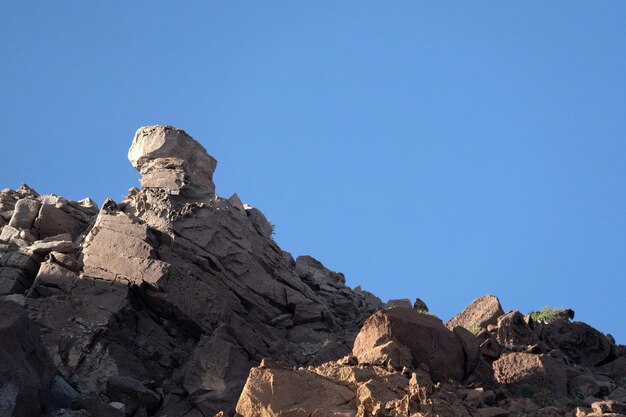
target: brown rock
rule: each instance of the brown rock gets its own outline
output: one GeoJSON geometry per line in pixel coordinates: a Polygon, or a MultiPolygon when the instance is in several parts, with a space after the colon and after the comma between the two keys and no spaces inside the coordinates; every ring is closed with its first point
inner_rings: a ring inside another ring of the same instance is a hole
{"type": "Polygon", "coordinates": [[[575,362],[587,367],[600,364],[608,358],[611,353],[611,344],[606,336],[587,324],[580,322],[570,322],[562,320],[557,320],[541,327],[540,338],[548,346],[552,349],[559,349],[575,362]]]}
{"type": "Polygon", "coordinates": [[[212,176],[217,164],[216,160],[207,153],[204,147],[197,142],[184,131],[170,126],[150,126],[140,128],[136,133],[128,153],[128,158],[136,169],[142,174],[141,185],[145,188],[157,188],[165,190],[170,194],[178,194],[182,192],[192,195],[212,195],[215,191],[212,176]]]}
{"type": "Polygon", "coordinates": [[[496,361],[492,364],[496,381],[518,390],[527,387],[531,387],[534,389],[544,388],[559,394],[567,395],[567,373],[566,366],[563,362],[548,355],[537,355],[525,353],[511,353],[496,361]]]}
{"type": "Polygon", "coordinates": [[[596,402],[591,405],[592,410],[596,413],[601,414],[615,413],[626,414],[626,404],[611,400],[607,401],[602,401],[596,402]]]}
{"type": "Polygon", "coordinates": [[[323,416],[342,417],[355,416],[355,393],[348,387],[333,382],[316,374],[305,371],[293,371],[252,368],[236,407],[237,412],[243,417],[300,416],[323,416]]]}
{"type": "Polygon", "coordinates": [[[485,295],[474,300],[460,313],[453,317],[446,325],[450,329],[459,326],[469,329],[474,327],[487,328],[488,325],[497,323],[497,319],[504,314],[498,298],[492,295],[485,295]]]}
{"type": "Polygon", "coordinates": [[[41,206],[40,202],[32,198],[23,198],[16,202],[13,214],[9,223],[9,226],[19,229],[30,229],[33,225],[34,221],[38,214],[41,206]]]}
{"type": "Polygon", "coordinates": [[[480,347],[478,339],[470,332],[465,327],[458,326],[453,329],[453,333],[461,343],[465,354],[465,361],[466,365],[465,370],[465,375],[469,375],[477,367],[480,357],[480,347]]]}
{"type": "Polygon", "coordinates": [[[446,381],[450,378],[460,381],[465,375],[465,361],[463,347],[451,331],[446,328],[438,318],[418,313],[411,309],[398,308],[376,312],[365,322],[354,343],[353,354],[359,359],[359,363],[366,363],[365,357],[371,362],[371,350],[393,341],[405,346],[411,353],[413,361],[412,366],[418,366],[423,363],[427,365],[434,380],[439,381],[446,381]]]}
{"type": "Polygon", "coordinates": [[[524,320],[523,315],[517,311],[512,311],[498,318],[497,340],[499,344],[510,349],[520,349],[537,343],[538,339],[535,333],[530,328],[524,320]]]}
{"type": "Polygon", "coordinates": [[[492,362],[500,357],[501,353],[501,348],[495,337],[493,335],[489,335],[485,340],[481,342],[480,347],[480,351],[483,356],[488,362],[492,362]]]}

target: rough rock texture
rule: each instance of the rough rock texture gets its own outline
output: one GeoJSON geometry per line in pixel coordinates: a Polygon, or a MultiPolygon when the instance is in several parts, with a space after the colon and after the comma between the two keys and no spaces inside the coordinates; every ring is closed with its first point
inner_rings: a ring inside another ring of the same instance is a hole
{"type": "Polygon", "coordinates": [[[161,189],[171,194],[178,194],[184,191],[198,195],[209,195],[214,193],[215,189],[212,179],[213,173],[218,162],[208,154],[204,148],[184,131],[168,126],[150,126],[141,128],[137,131],[128,153],[128,158],[134,167],[139,170],[142,175],[141,182],[142,187],[161,189]]]}
{"type": "Polygon", "coordinates": [[[549,355],[538,355],[527,353],[512,353],[492,363],[496,379],[499,382],[518,389],[525,387],[538,388],[546,388],[553,392],[563,394],[567,394],[567,377],[566,364],[562,361],[549,355]]]}
{"type": "Polygon", "coordinates": [[[412,358],[412,364],[416,366],[423,364],[427,365],[434,380],[439,381],[445,381],[451,378],[457,381],[461,381],[465,375],[466,363],[462,345],[451,331],[447,329],[439,319],[433,316],[419,313],[412,309],[399,307],[377,312],[366,321],[356,339],[352,353],[363,363],[383,364],[388,358],[387,352],[381,348],[396,344],[398,350],[407,349],[411,356],[403,356],[412,358]]]}
{"type": "Polygon", "coordinates": [[[106,200],[100,209],[92,200],[70,201],[54,195],[40,195],[27,185],[0,191],[0,416],[90,417],[165,417],[258,416],[394,416],[560,416],[577,408],[580,415],[615,415],[626,395],[625,347],[580,322],[534,322],[514,311],[504,316],[495,296],[478,299],[446,327],[438,318],[422,313],[429,310],[423,301],[393,300],[386,304],[368,291],[348,288],[344,275],[330,270],[309,255],[295,259],[272,240],[273,225],[259,209],[243,203],[236,194],[227,199],[216,196],[212,176],[217,164],[198,142],[182,131],[171,127],[155,126],[138,129],[128,156],[140,173],[142,189],[132,188],[121,202],[106,200]],[[556,394],[523,391],[524,380],[534,381],[556,394]]]}
{"type": "Polygon", "coordinates": [[[294,260],[271,239],[272,227],[260,210],[243,205],[238,197],[227,200],[215,195],[212,177],[216,164],[201,145],[183,131],[170,127],[155,126],[139,129],[129,151],[129,159],[140,172],[143,189],[133,189],[120,204],[108,199],[99,211],[91,201],[71,202],[55,196],[40,196],[28,187],[0,192],[1,210],[8,219],[0,232],[0,294],[25,294],[24,305],[42,333],[42,340],[60,375],[84,395],[96,395],[84,404],[107,413],[119,412],[108,402],[123,402],[126,412],[178,416],[232,411],[250,370],[266,355],[293,365],[317,364],[338,358],[350,352],[354,338],[364,320],[383,304],[370,293],[346,287],[344,275],[330,271],[310,256],[294,260]],[[120,381],[137,381],[122,388],[120,381]]]}
{"type": "Polygon", "coordinates": [[[461,312],[446,323],[447,328],[453,329],[458,326],[468,329],[477,328],[487,328],[488,325],[497,323],[498,318],[505,314],[497,297],[490,295],[486,295],[476,299],[461,312]]]}
{"type": "Polygon", "coordinates": [[[536,335],[528,325],[524,319],[523,315],[517,311],[512,311],[500,317],[498,321],[496,337],[499,344],[510,349],[520,349],[537,343],[538,339],[536,335]]]}
{"type": "Polygon", "coordinates": [[[611,344],[608,338],[597,330],[584,323],[578,322],[570,322],[563,320],[557,320],[543,326],[538,329],[539,337],[546,345],[552,349],[559,349],[568,356],[571,360],[584,366],[593,366],[600,365],[611,359],[611,344]]]}
{"type": "Polygon", "coordinates": [[[0,300],[0,415],[8,417],[29,417],[39,415],[47,400],[49,390],[55,374],[54,366],[41,343],[38,331],[29,319],[26,311],[16,303],[0,300]]]}

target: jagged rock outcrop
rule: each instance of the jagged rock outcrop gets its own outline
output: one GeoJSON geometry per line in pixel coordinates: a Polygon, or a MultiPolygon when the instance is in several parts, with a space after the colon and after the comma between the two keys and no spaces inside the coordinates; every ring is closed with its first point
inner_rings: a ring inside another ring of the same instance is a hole
{"type": "Polygon", "coordinates": [[[139,129],[129,151],[129,159],[141,174],[142,189],[131,189],[128,196],[119,203],[107,200],[99,211],[91,201],[71,202],[55,196],[40,196],[26,185],[16,191],[4,190],[0,195],[2,218],[7,220],[0,235],[0,291],[4,294],[25,294],[24,305],[34,323],[41,328],[42,340],[61,376],[86,396],[85,408],[113,414],[118,412],[113,400],[125,400],[125,412],[178,416],[232,411],[250,369],[267,356],[295,365],[317,364],[343,356],[351,350],[354,337],[365,319],[383,304],[371,294],[347,288],[342,274],[333,272],[311,257],[292,258],[271,239],[272,227],[260,210],[243,204],[237,196],[227,200],[216,195],[212,177],[217,163],[202,146],[183,131],[170,127],[154,126],[139,129]],[[134,381],[137,394],[144,388],[159,395],[159,405],[150,394],[130,403],[119,381],[134,381]]]}
{"type": "Polygon", "coordinates": [[[0,191],[0,416],[91,417],[170,417],[331,415],[342,416],[444,416],[560,415],[580,404],[580,416],[619,411],[626,391],[625,348],[589,326],[567,319],[535,321],[516,312],[505,314],[495,296],[479,298],[447,325],[428,313],[424,301],[393,300],[386,304],[366,290],[348,288],[344,275],[330,270],[311,256],[293,257],[273,242],[273,225],[259,209],[243,203],[236,194],[227,199],[216,195],[212,177],[217,163],[202,146],[183,131],[166,125],[138,129],[128,156],[141,175],[141,188],[132,188],[122,202],[106,201],[100,209],[89,199],[73,202],[54,195],[40,195],[28,186],[0,191]],[[524,398],[524,381],[534,381],[558,394],[550,407],[540,403],[544,398],[524,398]]]}

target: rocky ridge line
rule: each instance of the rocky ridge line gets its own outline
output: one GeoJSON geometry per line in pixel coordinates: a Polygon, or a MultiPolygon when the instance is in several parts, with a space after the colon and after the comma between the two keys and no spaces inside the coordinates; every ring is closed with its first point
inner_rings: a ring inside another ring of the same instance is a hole
{"type": "Polygon", "coordinates": [[[272,227],[260,210],[244,204],[236,194],[226,200],[216,195],[212,177],[217,163],[201,145],[183,131],[166,125],[138,129],[127,157],[141,174],[141,189],[133,188],[120,203],[108,199],[99,210],[89,198],[75,203],[54,195],[40,195],[27,186],[0,193],[0,416],[101,417],[206,417],[216,415],[266,416],[306,416],[537,415],[620,415],[626,392],[625,348],[591,327],[565,317],[543,324],[514,311],[505,314],[496,297],[482,296],[444,326],[421,301],[392,300],[385,305],[369,292],[347,287],[343,275],[329,270],[310,256],[294,258],[271,239],[272,227]],[[528,386],[551,393],[552,406],[541,407],[523,396],[528,386]]]}

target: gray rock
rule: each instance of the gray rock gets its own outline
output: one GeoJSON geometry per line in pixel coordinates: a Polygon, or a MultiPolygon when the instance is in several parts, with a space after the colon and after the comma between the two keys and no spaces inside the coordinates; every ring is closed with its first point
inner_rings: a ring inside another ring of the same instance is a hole
{"type": "Polygon", "coordinates": [[[48,397],[47,406],[49,408],[56,409],[69,408],[72,404],[72,403],[80,398],[80,393],[73,388],[62,376],[56,375],[50,388],[50,392],[48,397]]]}
{"type": "Polygon", "coordinates": [[[34,221],[38,214],[41,204],[39,201],[29,198],[25,198],[20,200],[16,203],[13,215],[9,223],[10,226],[20,229],[30,229],[33,225],[34,221]]]}
{"type": "Polygon", "coordinates": [[[132,414],[140,407],[144,408],[152,415],[157,409],[160,403],[160,398],[158,394],[148,388],[139,381],[131,377],[117,376],[113,376],[108,379],[107,386],[107,396],[111,399],[126,406],[126,413],[132,414]]]}
{"type": "Polygon", "coordinates": [[[259,234],[265,238],[270,238],[274,231],[272,224],[270,223],[261,211],[256,208],[252,207],[245,210],[247,214],[254,227],[259,234]]]}

